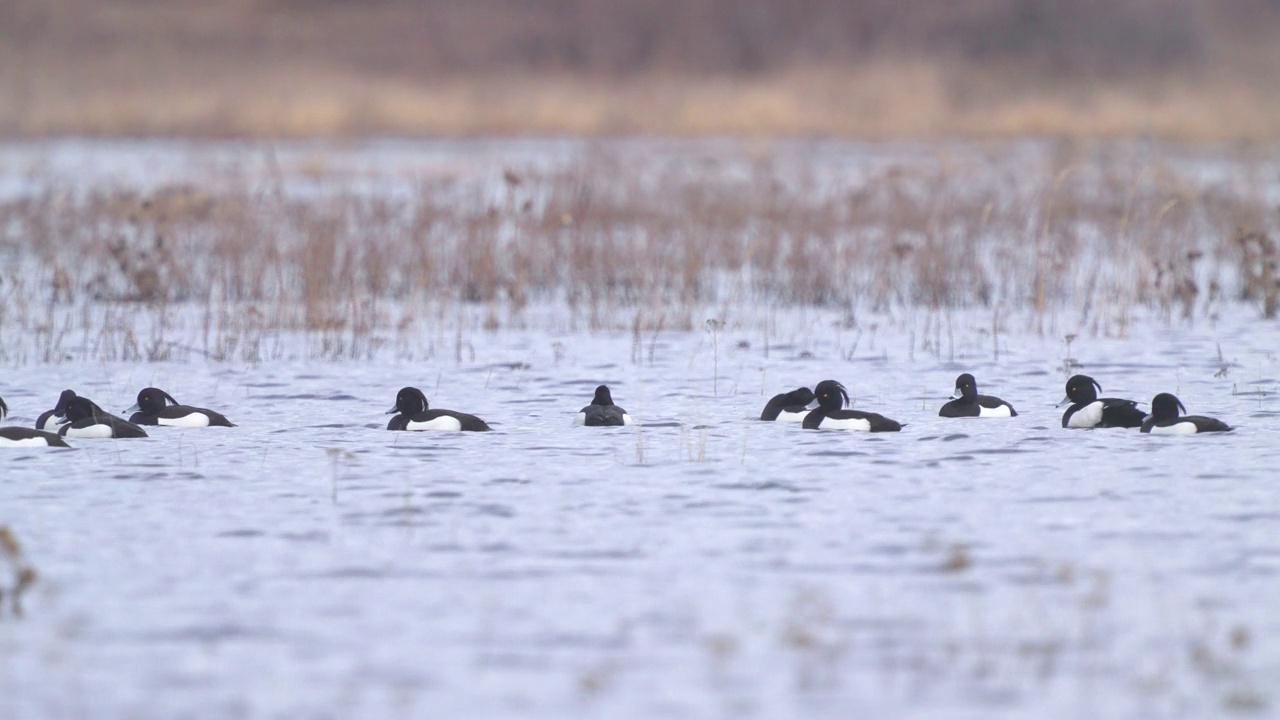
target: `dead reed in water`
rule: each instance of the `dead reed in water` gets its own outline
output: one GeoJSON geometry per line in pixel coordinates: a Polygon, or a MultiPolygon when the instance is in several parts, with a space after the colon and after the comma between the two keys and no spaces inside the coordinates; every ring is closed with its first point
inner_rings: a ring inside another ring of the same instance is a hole
{"type": "Polygon", "coordinates": [[[9,611],[16,617],[20,617],[23,611],[21,602],[23,594],[36,582],[37,574],[33,567],[26,558],[14,533],[6,526],[0,525],[0,566],[7,567],[9,578],[0,575],[0,618],[5,614],[7,602],[9,611]]]}
{"type": "MultiPolygon", "coordinates": [[[[1276,314],[1275,243],[1277,215],[1256,182],[1205,181],[1165,163],[1113,158],[1121,153],[1066,145],[1048,158],[1024,158],[1007,149],[954,158],[944,149],[923,160],[869,163],[846,175],[831,175],[768,148],[646,160],[634,151],[602,150],[559,170],[507,169],[493,178],[415,177],[410,194],[376,194],[341,189],[321,195],[290,193],[288,176],[264,190],[224,190],[225,184],[171,186],[147,193],[101,186],[82,196],[49,191],[0,204],[7,226],[0,238],[20,258],[0,284],[0,333],[23,333],[34,349],[27,359],[55,360],[71,345],[100,358],[170,359],[170,330],[196,312],[203,326],[199,351],[215,359],[269,357],[280,332],[304,332],[314,339],[314,355],[357,358],[371,355],[411,334],[479,308],[481,328],[528,327],[541,321],[529,308],[550,304],[566,308],[570,329],[629,331],[636,337],[702,326],[711,307],[732,326],[739,308],[818,306],[841,310],[852,328],[864,315],[990,307],[996,325],[1021,316],[1029,331],[1123,333],[1131,310],[1147,307],[1170,319],[1212,316],[1225,302],[1256,302],[1267,317],[1276,314]]],[[[1231,157],[1222,161],[1248,167],[1258,159],[1231,157]]]]}

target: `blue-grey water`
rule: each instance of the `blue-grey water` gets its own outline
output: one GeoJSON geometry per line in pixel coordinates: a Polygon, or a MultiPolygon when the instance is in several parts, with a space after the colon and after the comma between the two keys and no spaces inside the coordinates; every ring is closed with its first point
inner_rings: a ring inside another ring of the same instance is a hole
{"type": "Polygon", "coordinates": [[[1059,426],[1067,349],[1058,338],[1007,337],[999,360],[976,350],[953,361],[910,351],[915,338],[888,334],[855,350],[834,336],[767,348],[749,333],[666,333],[634,363],[631,336],[502,331],[474,336],[474,360],[140,364],[80,362],[6,367],[2,389],[16,423],[29,424],[67,386],[121,411],[146,384],[225,412],[239,428],[155,431],[144,441],[79,440],[71,451],[9,450],[0,455],[0,522],[16,534],[41,579],[25,597],[23,617],[0,616],[0,717],[659,717],[1273,717],[1280,709],[1280,467],[1279,328],[1243,310],[1214,324],[1139,323],[1125,339],[1076,339],[1069,354],[1112,395],[1148,401],[1158,391],[1176,392],[1192,412],[1217,416],[1238,427],[1226,436],[1152,437],[1129,430],[1067,431],[1059,426]],[[827,378],[842,380],[862,407],[908,423],[899,435],[812,431],[754,420],[768,394],[827,378]],[[496,426],[490,434],[393,433],[383,430],[396,389],[422,386],[435,406],[476,413],[496,426]],[[960,371],[975,372],[982,390],[1013,402],[1021,416],[1006,420],[944,420],[935,416],[960,371]],[[640,425],[621,429],[574,428],[570,420],[602,381],[640,425]]]}
{"type": "MultiPolygon", "coordinates": [[[[729,293],[693,319],[723,319],[724,330],[601,332],[553,301],[485,332],[486,307],[411,308],[418,321],[342,352],[324,348],[334,337],[232,327],[230,339],[263,347],[211,363],[201,308],[171,307],[158,319],[132,304],[64,303],[45,313],[43,249],[0,219],[0,392],[12,411],[6,423],[28,425],[68,387],[119,413],[148,385],[229,415],[236,429],[156,429],[143,441],[73,440],[73,450],[0,449],[0,525],[16,536],[39,579],[23,597],[21,618],[0,600],[0,720],[63,718],[699,717],[1136,718],[1276,717],[1280,712],[1280,326],[1227,289],[1185,321],[1118,297],[1047,309],[1047,320],[1018,307],[963,310],[778,308],[729,293]],[[1109,395],[1148,401],[1158,392],[1175,392],[1192,413],[1216,416],[1237,427],[1230,435],[1155,438],[1129,430],[1064,431],[1056,404],[1072,372],[1094,375],[1109,395]],[[754,420],[769,395],[830,378],[847,385],[858,406],[908,423],[900,434],[817,432],[754,420]],[[479,414],[496,428],[489,434],[389,433],[385,413],[402,385],[421,386],[435,406],[479,414]],[[945,420],[936,416],[961,371],[1018,407],[1017,419],[945,420]],[[573,428],[571,419],[601,382],[640,424],[624,429],[573,428]],[[115,362],[123,345],[156,339],[177,362],[115,362]]],[[[576,140],[357,143],[352,145],[57,141],[0,144],[0,199],[186,184],[315,198],[328,191],[410,196],[423,178],[458,177],[501,198],[504,167],[537,173],[583,160],[595,144],[576,140]]],[[[930,149],[805,141],[779,144],[774,167],[846,190],[888,167],[933,166],[963,157],[982,182],[1016,186],[1022,158],[1039,170],[1052,145],[1018,143],[992,163],[978,144],[930,149]]],[[[1134,161],[1172,167],[1194,187],[1280,198],[1272,171],[1207,153],[1169,153],[1136,143],[1134,161]]],[[[738,142],[621,142],[622,155],[695,172],[750,175],[754,163],[738,142]]],[[[0,593],[13,589],[11,561],[0,551],[0,593]]],[[[630,327],[632,308],[618,308],[604,327],[630,327]]],[[[1076,263],[1074,286],[1086,289],[1095,265],[1076,263]]],[[[1202,280],[1232,279],[1226,258],[1202,280]]]]}

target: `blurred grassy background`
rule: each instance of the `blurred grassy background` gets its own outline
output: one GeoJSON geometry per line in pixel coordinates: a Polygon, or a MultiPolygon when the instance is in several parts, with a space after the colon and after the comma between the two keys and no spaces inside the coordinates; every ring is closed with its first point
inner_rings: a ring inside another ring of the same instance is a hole
{"type": "Polygon", "coordinates": [[[287,136],[452,133],[662,133],[825,134],[874,138],[1051,134],[1101,137],[1146,134],[1178,140],[1265,140],[1280,137],[1280,0],[638,0],[58,0],[6,0],[0,4],[0,133],[14,137],[68,133],[287,136]]]}

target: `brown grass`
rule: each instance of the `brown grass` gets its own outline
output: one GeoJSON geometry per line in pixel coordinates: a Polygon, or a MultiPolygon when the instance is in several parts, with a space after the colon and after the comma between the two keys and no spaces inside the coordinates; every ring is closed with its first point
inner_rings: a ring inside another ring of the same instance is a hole
{"type": "MultiPolygon", "coordinates": [[[[388,347],[404,348],[403,336],[477,308],[485,330],[538,324],[536,308],[565,307],[571,328],[631,332],[638,356],[663,330],[702,329],[708,316],[732,322],[744,307],[821,306],[841,310],[851,328],[866,314],[892,317],[920,308],[935,314],[955,309],[989,309],[993,334],[1015,317],[1030,331],[1124,334],[1133,310],[1145,307],[1170,320],[1214,317],[1225,303],[1245,302],[1274,313],[1276,214],[1254,180],[1221,184],[1142,157],[1141,145],[1064,146],[1048,158],[1015,146],[940,146],[933,157],[890,163],[860,163],[871,175],[824,177],[807,158],[826,146],[750,147],[744,154],[722,145],[690,145],[673,164],[640,145],[609,144],[560,171],[508,170],[506,179],[422,177],[414,195],[400,198],[340,191],[327,196],[292,196],[287,175],[269,192],[232,190],[212,177],[208,187],[175,186],[144,195],[107,186],[82,196],[49,192],[0,204],[18,260],[0,283],[0,332],[28,339],[5,345],[26,347],[26,359],[58,360],[73,346],[97,358],[172,359],[171,330],[198,312],[203,334],[199,351],[215,359],[265,359],[280,351],[279,332],[307,332],[316,356],[369,357],[388,347]]],[[[1247,150],[1215,158],[1238,179],[1269,162],[1266,154],[1247,150]]],[[[941,345],[942,319],[925,326],[941,345]]]]}

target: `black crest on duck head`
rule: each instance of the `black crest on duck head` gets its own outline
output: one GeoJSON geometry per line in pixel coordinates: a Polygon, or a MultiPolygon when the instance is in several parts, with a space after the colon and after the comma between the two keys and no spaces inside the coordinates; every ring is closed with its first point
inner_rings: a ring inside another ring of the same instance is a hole
{"type": "Polygon", "coordinates": [[[1097,393],[1102,391],[1101,385],[1091,377],[1083,375],[1074,375],[1066,383],[1066,396],[1076,402],[1091,402],[1097,398],[1097,393]]]}
{"type": "Polygon", "coordinates": [[[97,418],[99,414],[100,410],[95,403],[84,397],[76,396],[69,401],[65,409],[65,418],[71,422],[75,422],[81,419],[88,418],[97,418]]]}
{"type": "Polygon", "coordinates": [[[845,406],[849,401],[847,390],[842,384],[833,380],[825,380],[817,384],[814,391],[819,405],[828,410],[838,410],[845,406]]]}
{"type": "Polygon", "coordinates": [[[60,394],[59,399],[53,409],[56,415],[64,417],[68,404],[78,396],[73,390],[67,389],[60,394]]]}
{"type": "Polygon", "coordinates": [[[1152,409],[1151,416],[1156,420],[1174,419],[1186,413],[1186,408],[1177,397],[1169,393],[1160,393],[1153,398],[1151,405],[1152,409]]]}
{"type": "Polygon", "coordinates": [[[152,413],[156,413],[163,409],[167,404],[176,405],[180,405],[173,397],[166,392],[160,389],[152,387],[147,387],[140,391],[137,397],[137,407],[144,412],[152,413]]]}

